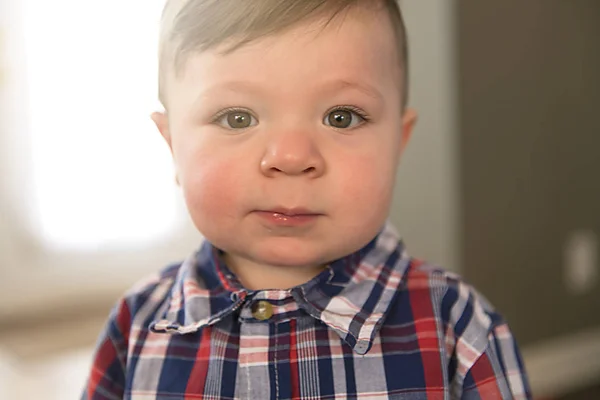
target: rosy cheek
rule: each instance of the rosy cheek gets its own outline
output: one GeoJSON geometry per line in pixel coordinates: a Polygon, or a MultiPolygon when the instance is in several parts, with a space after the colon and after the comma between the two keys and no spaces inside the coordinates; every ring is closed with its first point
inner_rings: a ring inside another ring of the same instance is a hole
{"type": "Polygon", "coordinates": [[[347,160],[343,163],[345,171],[347,177],[345,181],[347,185],[346,189],[360,192],[378,186],[379,179],[380,181],[383,164],[380,158],[372,156],[368,154],[355,154],[352,158],[347,160]]]}
{"type": "Polygon", "coordinates": [[[382,203],[390,194],[390,188],[393,183],[393,166],[381,157],[372,157],[368,155],[354,156],[351,162],[345,163],[344,179],[339,179],[344,184],[339,188],[344,195],[340,199],[342,202],[341,206],[349,206],[360,213],[365,212],[373,208],[375,204],[382,203]]]}
{"type": "Polygon", "coordinates": [[[184,168],[181,172],[182,180],[181,184],[183,188],[188,209],[197,223],[219,219],[234,215],[236,208],[236,204],[239,200],[239,192],[243,189],[236,181],[235,164],[234,160],[219,160],[217,157],[197,157],[194,161],[186,163],[184,168]]]}

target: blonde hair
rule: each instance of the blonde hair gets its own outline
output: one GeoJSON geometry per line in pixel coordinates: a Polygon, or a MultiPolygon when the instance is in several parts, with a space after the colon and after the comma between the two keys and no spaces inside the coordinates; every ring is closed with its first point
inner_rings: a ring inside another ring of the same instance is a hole
{"type": "Polygon", "coordinates": [[[215,0],[167,0],[162,16],[159,43],[159,99],[166,108],[165,85],[167,73],[171,68],[177,76],[191,53],[205,51],[227,42],[229,46],[224,52],[229,52],[259,38],[279,33],[301,22],[316,16],[329,16],[324,26],[338,15],[354,6],[378,4],[384,6],[391,20],[399,49],[399,60],[402,72],[403,108],[408,100],[408,52],[405,26],[397,0],[215,0]]]}

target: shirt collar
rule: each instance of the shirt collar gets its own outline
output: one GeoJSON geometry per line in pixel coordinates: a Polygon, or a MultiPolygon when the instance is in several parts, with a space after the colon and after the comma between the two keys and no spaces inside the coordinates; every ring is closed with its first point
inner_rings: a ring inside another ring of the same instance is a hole
{"type": "Polygon", "coordinates": [[[335,261],[324,271],[312,280],[300,286],[287,290],[254,292],[246,290],[235,276],[220,260],[219,251],[206,241],[200,250],[183,262],[167,300],[167,308],[159,320],[152,322],[151,329],[156,332],[166,332],[184,334],[194,332],[206,325],[213,325],[242,306],[248,297],[259,293],[270,292],[268,299],[276,299],[291,296],[299,307],[332,329],[359,354],[365,354],[369,349],[403,281],[410,260],[398,235],[389,222],[372,241],[356,253],[335,261]]]}

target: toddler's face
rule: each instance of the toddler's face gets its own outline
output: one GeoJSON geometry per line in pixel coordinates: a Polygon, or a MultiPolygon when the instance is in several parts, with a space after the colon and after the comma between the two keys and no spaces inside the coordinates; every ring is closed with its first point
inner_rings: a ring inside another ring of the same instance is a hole
{"type": "Polygon", "coordinates": [[[393,31],[387,14],[353,10],[346,17],[322,30],[321,22],[305,24],[279,35],[258,40],[227,54],[217,51],[207,51],[190,57],[181,76],[168,82],[168,115],[154,117],[172,149],[178,176],[192,220],[203,235],[216,246],[232,255],[263,264],[285,266],[314,266],[342,257],[359,249],[375,236],[387,218],[398,161],[411,130],[415,115],[410,111],[401,116],[401,76],[393,31]]]}

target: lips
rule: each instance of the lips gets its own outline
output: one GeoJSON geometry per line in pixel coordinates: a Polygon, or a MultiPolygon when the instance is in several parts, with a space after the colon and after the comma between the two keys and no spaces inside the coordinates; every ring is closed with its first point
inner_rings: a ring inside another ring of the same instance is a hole
{"type": "Polygon", "coordinates": [[[290,208],[292,209],[279,207],[273,209],[265,210],[264,212],[276,214],[281,214],[279,215],[290,217],[303,216],[314,215],[318,215],[318,213],[313,212],[310,210],[303,208],[290,208]]]}
{"type": "Polygon", "coordinates": [[[270,227],[297,227],[309,225],[317,221],[318,218],[322,216],[322,214],[303,208],[286,208],[278,207],[273,209],[263,210],[259,210],[254,212],[262,221],[270,227]]]}

